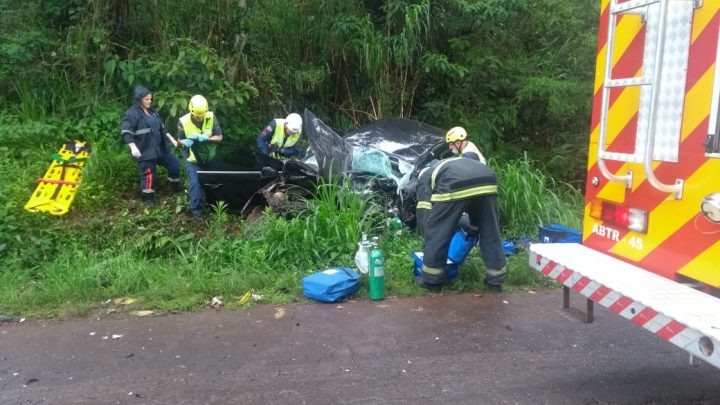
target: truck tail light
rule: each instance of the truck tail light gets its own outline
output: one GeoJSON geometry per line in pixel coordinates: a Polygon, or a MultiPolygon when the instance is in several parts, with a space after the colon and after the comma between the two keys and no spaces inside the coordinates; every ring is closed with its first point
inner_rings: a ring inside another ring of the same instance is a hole
{"type": "Polygon", "coordinates": [[[647,233],[648,217],[647,211],[616,204],[601,200],[592,200],[590,206],[590,211],[589,215],[594,218],[623,227],[629,230],[642,233],[647,233]]]}

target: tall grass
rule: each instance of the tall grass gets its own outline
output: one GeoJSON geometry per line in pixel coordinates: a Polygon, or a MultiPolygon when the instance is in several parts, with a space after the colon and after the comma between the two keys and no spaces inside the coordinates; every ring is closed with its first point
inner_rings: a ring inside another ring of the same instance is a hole
{"type": "Polygon", "coordinates": [[[345,263],[350,262],[340,259],[351,257],[362,232],[379,234],[382,225],[387,217],[377,196],[370,194],[356,194],[349,182],[336,179],[329,182],[322,182],[317,186],[315,198],[307,200],[305,208],[289,219],[273,216],[270,211],[266,212],[265,218],[260,226],[252,228],[250,233],[253,240],[269,241],[267,260],[300,262],[304,264],[331,265],[339,260],[345,263]]]}
{"type": "MultiPolygon", "coordinates": [[[[96,185],[85,190],[103,194],[96,201],[88,194],[81,194],[72,213],[60,218],[24,213],[21,208],[25,196],[10,175],[7,179],[18,201],[5,201],[6,218],[0,221],[0,262],[0,313],[52,316],[84,314],[111,298],[134,296],[143,308],[161,310],[189,309],[207,305],[213,296],[221,295],[228,306],[239,305],[236,298],[252,289],[263,297],[261,302],[283,303],[301,296],[301,278],[313,272],[333,267],[354,267],[353,259],[361,233],[380,236],[385,258],[387,295],[415,295],[423,292],[411,282],[411,252],[422,250],[422,241],[414,232],[406,230],[399,236],[385,235],[385,201],[370,193],[357,193],[348,182],[337,180],[318,184],[314,198],[305,201],[300,211],[289,217],[278,216],[268,209],[262,219],[251,224],[236,216],[228,215],[224,203],[215,206],[207,224],[199,225],[177,212],[177,197],[160,194],[158,208],[146,212],[138,201],[121,199],[116,187],[114,201],[110,190],[96,186],[107,178],[118,184],[135,177],[133,168],[102,156],[115,150],[111,142],[98,141],[98,152],[88,166],[87,182],[96,185]],[[133,170],[130,174],[121,173],[126,169],[133,170]]],[[[500,200],[505,236],[515,236],[520,233],[535,233],[537,223],[560,222],[572,226],[579,224],[578,194],[546,177],[526,158],[496,165],[500,178],[500,200]]],[[[452,289],[464,291],[482,290],[483,265],[475,252],[461,268],[459,279],[450,285],[452,289]]],[[[507,285],[532,286],[542,283],[527,266],[527,255],[510,258],[507,285]]],[[[6,161],[3,167],[15,172],[23,169],[6,161]]],[[[363,284],[359,296],[366,296],[367,287],[363,284]]]]}
{"type": "Polygon", "coordinates": [[[580,227],[582,215],[582,196],[576,189],[565,183],[557,182],[538,169],[534,167],[531,159],[525,154],[522,159],[502,163],[496,162],[489,163],[497,170],[499,178],[499,201],[502,226],[507,236],[518,236],[522,234],[536,234],[538,225],[553,223],[559,223],[576,228],[580,227]]]}

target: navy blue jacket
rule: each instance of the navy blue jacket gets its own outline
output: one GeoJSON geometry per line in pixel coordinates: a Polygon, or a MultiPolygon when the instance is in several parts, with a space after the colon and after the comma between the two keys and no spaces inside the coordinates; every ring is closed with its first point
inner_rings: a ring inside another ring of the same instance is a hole
{"type": "Polygon", "coordinates": [[[141,99],[151,92],[145,87],[138,85],[135,89],[135,94],[134,105],[130,107],[125,111],[121,126],[121,133],[126,144],[133,143],[137,146],[141,153],[141,157],[137,160],[144,160],[155,159],[162,156],[168,152],[168,147],[165,140],[165,135],[166,131],[161,119],[155,110],[151,108],[148,110],[149,116],[145,114],[140,106],[141,99]],[[155,120],[155,126],[151,125],[155,120]]]}

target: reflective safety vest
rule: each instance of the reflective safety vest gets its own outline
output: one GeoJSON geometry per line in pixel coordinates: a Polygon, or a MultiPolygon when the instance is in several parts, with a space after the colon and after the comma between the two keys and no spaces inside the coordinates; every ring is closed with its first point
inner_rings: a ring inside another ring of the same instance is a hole
{"type": "MultiPolygon", "coordinates": [[[[189,113],[183,116],[179,120],[185,133],[185,138],[192,138],[204,133],[211,132],[214,124],[214,114],[211,112],[207,112],[203,120],[202,128],[198,128],[191,118],[191,114],[189,113]]],[[[188,156],[187,161],[191,163],[195,163],[197,162],[196,158],[191,149],[188,149],[188,156]]]]}
{"type": "Polygon", "coordinates": [[[455,201],[483,195],[497,194],[497,174],[484,164],[476,160],[458,157],[443,160],[434,167],[431,178],[431,203],[455,201]]]}
{"type": "Polygon", "coordinates": [[[469,141],[468,141],[464,148],[459,154],[460,157],[464,157],[462,156],[469,153],[473,153],[477,155],[480,162],[486,165],[486,161],[484,157],[475,144],[469,141]]]}
{"type": "Polygon", "coordinates": [[[291,147],[295,145],[298,141],[301,135],[301,130],[297,133],[286,136],[285,131],[285,119],[278,118],[274,120],[276,125],[270,143],[272,145],[276,145],[278,149],[291,147]]]}

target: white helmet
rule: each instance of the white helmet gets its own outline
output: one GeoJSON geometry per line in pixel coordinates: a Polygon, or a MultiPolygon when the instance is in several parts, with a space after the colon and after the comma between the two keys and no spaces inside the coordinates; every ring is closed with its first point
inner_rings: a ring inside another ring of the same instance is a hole
{"type": "Polygon", "coordinates": [[[286,118],[285,124],[287,129],[290,133],[298,133],[301,131],[303,122],[300,115],[296,113],[290,113],[286,118]]]}

